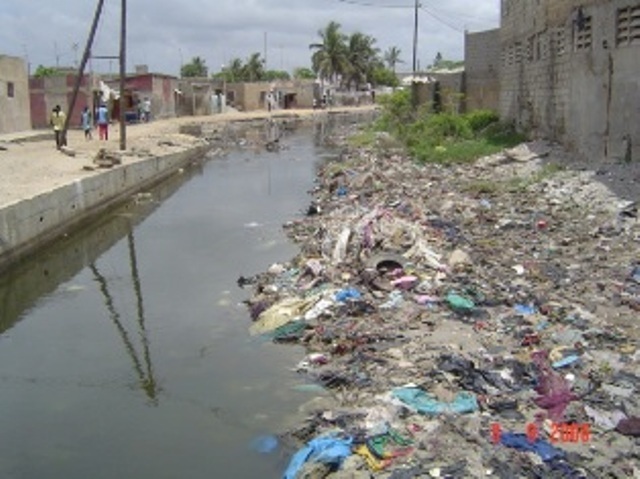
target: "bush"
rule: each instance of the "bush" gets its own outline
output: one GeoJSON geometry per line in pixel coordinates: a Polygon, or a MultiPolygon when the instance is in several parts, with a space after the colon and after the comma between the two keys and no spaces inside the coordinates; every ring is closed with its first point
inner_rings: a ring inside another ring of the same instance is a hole
{"type": "Polygon", "coordinates": [[[382,95],[378,97],[378,102],[382,107],[382,113],[377,123],[378,129],[387,131],[393,134],[399,134],[404,128],[404,127],[413,121],[413,112],[411,102],[411,95],[409,90],[399,90],[387,95],[382,95]]]}
{"type": "Polygon", "coordinates": [[[482,131],[490,125],[499,122],[500,119],[497,113],[491,110],[478,110],[470,112],[464,115],[464,117],[467,121],[472,131],[477,134],[482,131]]]}

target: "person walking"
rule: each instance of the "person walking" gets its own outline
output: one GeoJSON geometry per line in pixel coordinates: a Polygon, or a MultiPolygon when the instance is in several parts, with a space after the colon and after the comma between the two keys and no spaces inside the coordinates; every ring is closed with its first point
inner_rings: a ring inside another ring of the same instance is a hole
{"type": "Polygon", "coordinates": [[[82,112],[81,117],[81,123],[84,133],[86,140],[92,140],[92,135],[91,128],[92,130],[91,119],[91,114],[88,106],[85,106],[82,112]]]}
{"type": "Polygon", "coordinates": [[[65,113],[61,111],[61,107],[57,105],[53,108],[50,120],[50,124],[53,128],[56,142],[56,146],[58,150],[65,146],[66,146],[66,139],[64,133],[64,128],[66,117],[65,113]]]}
{"type": "Polygon", "coordinates": [[[147,122],[151,121],[151,100],[147,97],[146,96],[143,103],[144,121],[147,122]]]}
{"type": "Polygon", "coordinates": [[[97,114],[97,120],[96,122],[98,126],[99,134],[99,139],[107,141],[108,139],[109,114],[106,104],[101,103],[98,109],[97,114]]]}

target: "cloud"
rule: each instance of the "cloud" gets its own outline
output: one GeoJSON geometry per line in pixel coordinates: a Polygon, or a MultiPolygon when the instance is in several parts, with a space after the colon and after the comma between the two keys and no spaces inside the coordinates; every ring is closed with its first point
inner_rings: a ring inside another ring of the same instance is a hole
{"type": "MultiPolygon", "coordinates": [[[[196,56],[204,58],[212,72],[234,57],[246,58],[253,52],[263,53],[266,39],[268,68],[289,69],[299,66],[308,66],[310,62],[309,44],[317,40],[317,31],[333,20],[339,21],[346,33],[361,31],[376,37],[382,51],[391,46],[400,47],[406,68],[411,66],[414,13],[411,0],[350,0],[353,4],[338,0],[211,0],[156,0],[152,2],[128,2],[127,41],[128,68],[133,69],[134,64],[148,64],[152,71],[177,74],[180,64],[196,56]],[[408,8],[381,8],[389,5],[400,5],[408,8]]],[[[65,0],[64,9],[48,0],[23,0],[19,2],[4,2],[0,9],[0,44],[5,50],[0,53],[28,57],[33,69],[38,65],[72,65],[81,57],[96,4],[87,0],[65,0]]],[[[419,34],[418,57],[422,66],[429,65],[439,50],[448,59],[463,59],[464,28],[474,31],[497,27],[499,19],[499,2],[495,0],[451,0],[445,3],[435,0],[421,0],[419,15],[419,34]]],[[[106,1],[93,51],[97,55],[117,55],[119,50],[120,1],[106,1]]],[[[97,71],[117,70],[116,62],[94,60],[91,67],[97,71]]]]}

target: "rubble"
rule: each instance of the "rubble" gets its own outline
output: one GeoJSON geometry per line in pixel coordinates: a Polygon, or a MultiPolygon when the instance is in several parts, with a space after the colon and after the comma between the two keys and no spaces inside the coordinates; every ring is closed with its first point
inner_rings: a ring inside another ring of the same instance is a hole
{"type": "Polygon", "coordinates": [[[285,477],[374,478],[453,477],[638,477],[639,359],[640,260],[637,255],[640,230],[633,204],[624,203],[598,181],[596,173],[559,167],[563,153],[555,146],[538,142],[462,166],[418,165],[396,151],[383,148],[344,150],[339,159],[320,165],[312,202],[304,218],[285,224],[288,235],[301,246],[299,256],[252,278],[241,278],[238,284],[255,292],[248,303],[254,323],[250,331],[278,341],[305,345],[308,355],[297,367],[302,379],[330,391],[335,403],[312,409],[305,423],[281,437],[296,452],[285,477]],[[320,457],[310,473],[296,474],[308,457],[320,457]],[[328,447],[331,453],[324,456],[313,447],[328,447]]]}
{"type": "Polygon", "coordinates": [[[98,152],[94,158],[93,163],[101,168],[110,168],[114,166],[122,163],[122,154],[118,152],[109,151],[102,147],[98,152]]]}

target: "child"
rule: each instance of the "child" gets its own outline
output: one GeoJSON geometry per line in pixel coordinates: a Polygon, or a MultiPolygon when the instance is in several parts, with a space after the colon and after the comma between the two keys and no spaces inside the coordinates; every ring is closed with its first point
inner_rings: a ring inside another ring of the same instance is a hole
{"type": "Polygon", "coordinates": [[[91,129],[92,129],[91,122],[91,114],[88,106],[85,106],[82,112],[81,118],[81,122],[85,137],[86,140],[91,140],[92,136],[91,129]]]}

